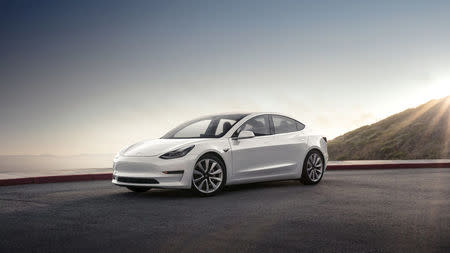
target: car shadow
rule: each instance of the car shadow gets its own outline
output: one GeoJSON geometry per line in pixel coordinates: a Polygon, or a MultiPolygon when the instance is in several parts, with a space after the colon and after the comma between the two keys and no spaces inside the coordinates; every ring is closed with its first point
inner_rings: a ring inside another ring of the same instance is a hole
{"type": "MultiPolygon", "coordinates": [[[[301,184],[298,180],[286,180],[282,181],[274,181],[251,183],[243,184],[226,186],[222,191],[214,197],[222,196],[226,196],[232,194],[236,194],[254,191],[263,191],[271,189],[280,188],[294,188],[303,187],[308,188],[312,186],[306,185],[301,184]]],[[[126,197],[153,198],[201,198],[196,194],[188,189],[162,189],[154,188],[147,192],[139,193],[128,191],[125,187],[123,192],[117,194],[126,197]]]]}
{"type": "Polygon", "coordinates": [[[274,181],[260,182],[243,184],[226,186],[224,189],[224,192],[240,192],[257,190],[261,190],[277,188],[282,188],[303,187],[308,187],[308,185],[304,185],[297,180],[284,180],[282,181],[274,181]]]}
{"type": "Polygon", "coordinates": [[[198,196],[189,190],[181,189],[157,189],[157,188],[149,190],[148,192],[141,192],[143,193],[134,192],[130,191],[125,188],[124,187],[124,192],[120,192],[119,195],[127,197],[135,197],[150,198],[148,197],[157,198],[195,198],[198,196]]]}

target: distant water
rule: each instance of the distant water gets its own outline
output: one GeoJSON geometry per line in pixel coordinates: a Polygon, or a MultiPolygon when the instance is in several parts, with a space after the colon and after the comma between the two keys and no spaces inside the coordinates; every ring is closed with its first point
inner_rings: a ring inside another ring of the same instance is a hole
{"type": "Polygon", "coordinates": [[[81,169],[88,168],[112,168],[112,160],[115,154],[80,154],[82,155],[65,156],[43,155],[4,155],[0,156],[0,173],[6,173],[24,171],[35,172],[53,170],[81,169]]]}
{"type": "MultiPolygon", "coordinates": [[[[111,172],[113,158],[115,154],[79,154],[81,155],[65,156],[43,155],[20,155],[10,156],[0,155],[0,179],[5,178],[17,178],[33,176],[51,175],[72,174],[103,173],[107,173],[111,172]]],[[[367,161],[362,160],[356,161],[330,161],[328,165],[349,164],[372,164],[395,163],[403,163],[440,162],[450,162],[450,159],[439,159],[435,160],[378,160],[367,161]]]]}

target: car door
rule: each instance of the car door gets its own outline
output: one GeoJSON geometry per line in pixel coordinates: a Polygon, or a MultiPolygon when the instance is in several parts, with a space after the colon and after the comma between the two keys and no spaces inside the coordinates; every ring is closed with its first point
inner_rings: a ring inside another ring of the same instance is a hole
{"type": "Polygon", "coordinates": [[[230,141],[232,151],[233,167],[233,180],[250,182],[255,181],[261,181],[269,179],[273,179],[282,177],[292,173],[292,164],[283,163],[283,158],[282,151],[274,140],[274,136],[272,133],[270,126],[270,118],[268,114],[253,117],[243,124],[234,134],[230,141]],[[237,139],[239,132],[245,130],[252,131],[255,135],[255,137],[246,139],[237,139]]]}
{"type": "Polygon", "coordinates": [[[273,140],[273,144],[277,150],[282,150],[282,152],[277,153],[277,159],[280,164],[285,164],[290,165],[287,169],[291,171],[294,174],[300,175],[303,164],[303,160],[306,154],[308,138],[301,130],[304,130],[304,125],[301,123],[288,117],[283,116],[279,115],[271,115],[271,121],[274,131],[273,140]]]}

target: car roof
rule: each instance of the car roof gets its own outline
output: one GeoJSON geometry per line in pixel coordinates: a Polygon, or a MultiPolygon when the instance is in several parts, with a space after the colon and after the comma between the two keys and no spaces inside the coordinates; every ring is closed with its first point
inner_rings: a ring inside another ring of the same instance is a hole
{"type": "Polygon", "coordinates": [[[259,112],[255,111],[251,112],[243,112],[237,111],[239,112],[228,112],[215,114],[205,115],[202,117],[200,118],[206,117],[221,116],[234,115],[238,115],[240,114],[244,116],[242,119],[247,119],[251,118],[255,116],[268,114],[275,115],[285,116],[286,117],[291,118],[297,121],[295,118],[290,115],[282,113],[276,112],[259,112]]]}
{"type": "Polygon", "coordinates": [[[254,112],[247,114],[253,116],[262,115],[269,114],[274,115],[278,115],[287,117],[295,119],[295,118],[287,114],[276,112],[254,112]]]}

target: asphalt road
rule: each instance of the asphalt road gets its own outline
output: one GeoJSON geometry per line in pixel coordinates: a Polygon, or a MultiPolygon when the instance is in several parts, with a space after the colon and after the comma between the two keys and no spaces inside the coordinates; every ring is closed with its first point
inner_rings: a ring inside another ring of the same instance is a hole
{"type": "Polygon", "coordinates": [[[229,187],[220,195],[209,198],[198,198],[187,191],[165,190],[153,190],[147,193],[137,194],[102,181],[0,187],[0,252],[79,252],[94,251],[117,252],[244,252],[277,251],[364,252],[450,252],[450,169],[404,169],[399,170],[345,171],[329,171],[320,185],[305,186],[296,181],[273,182],[229,187]]]}

